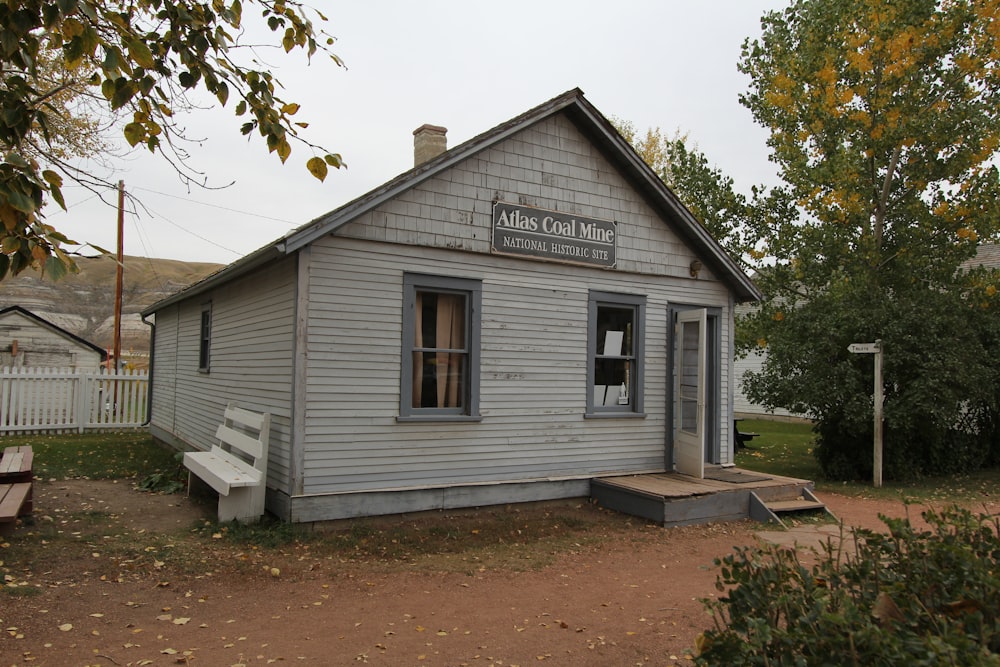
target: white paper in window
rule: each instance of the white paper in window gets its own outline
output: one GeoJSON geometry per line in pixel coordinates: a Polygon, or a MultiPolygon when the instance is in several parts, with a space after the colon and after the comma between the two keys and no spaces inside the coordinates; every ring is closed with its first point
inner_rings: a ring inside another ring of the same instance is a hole
{"type": "Polygon", "coordinates": [[[607,331],[605,341],[603,355],[620,356],[622,353],[622,344],[624,337],[624,331],[607,331]]]}

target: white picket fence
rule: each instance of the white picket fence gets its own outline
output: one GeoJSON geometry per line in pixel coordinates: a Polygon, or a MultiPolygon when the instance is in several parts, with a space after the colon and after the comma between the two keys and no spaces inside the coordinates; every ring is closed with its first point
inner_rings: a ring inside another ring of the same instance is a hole
{"type": "Polygon", "coordinates": [[[0,434],[16,432],[58,432],[77,431],[81,433],[89,429],[134,428],[145,424],[147,417],[148,374],[144,371],[98,372],[40,368],[0,368],[0,434]]]}

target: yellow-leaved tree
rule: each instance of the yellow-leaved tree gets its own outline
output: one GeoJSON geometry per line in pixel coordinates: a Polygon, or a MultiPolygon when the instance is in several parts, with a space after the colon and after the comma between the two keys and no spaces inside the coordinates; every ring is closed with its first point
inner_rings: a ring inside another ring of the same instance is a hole
{"type": "Polygon", "coordinates": [[[979,242],[996,240],[1000,219],[997,153],[1000,141],[1000,4],[996,0],[796,0],[785,10],[764,15],[762,37],[745,43],[740,68],[752,81],[741,101],[770,132],[769,145],[784,183],[791,214],[754,216],[751,234],[767,258],[758,266],[760,285],[769,298],[744,327],[743,341],[767,345],[764,370],[745,379],[749,395],[761,403],[805,413],[817,420],[820,438],[817,454],[828,476],[870,478],[872,431],[872,360],[847,351],[850,342],[884,341],[886,371],[885,455],[888,478],[971,469],[1000,460],[1000,335],[995,272],[959,269],[976,253],[979,242]]]}

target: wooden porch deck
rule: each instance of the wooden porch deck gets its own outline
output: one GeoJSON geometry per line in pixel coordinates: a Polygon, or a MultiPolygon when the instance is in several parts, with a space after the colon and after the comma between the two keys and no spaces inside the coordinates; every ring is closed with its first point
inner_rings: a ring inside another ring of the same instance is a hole
{"type": "Polygon", "coordinates": [[[595,478],[591,480],[591,495],[601,506],[655,521],[665,526],[674,526],[721,521],[741,520],[751,517],[751,493],[764,502],[776,501],[801,497],[804,489],[812,490],[813,485],[811,481],[765,474],[733,468],[706,468],[706,474],[717,478],[699,479],[672,472],[595,478]]]}

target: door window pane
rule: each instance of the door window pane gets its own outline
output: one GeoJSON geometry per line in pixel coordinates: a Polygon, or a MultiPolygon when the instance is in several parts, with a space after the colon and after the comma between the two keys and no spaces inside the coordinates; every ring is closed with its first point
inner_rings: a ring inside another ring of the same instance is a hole
{"type": "Polygon", "coordinates": [[[699,322],[682,322],[680,326],[680,348],[681,363],[679,383],[680,399],[680,429],[696,434],[698,425],[699,364],[699,322]]]}

